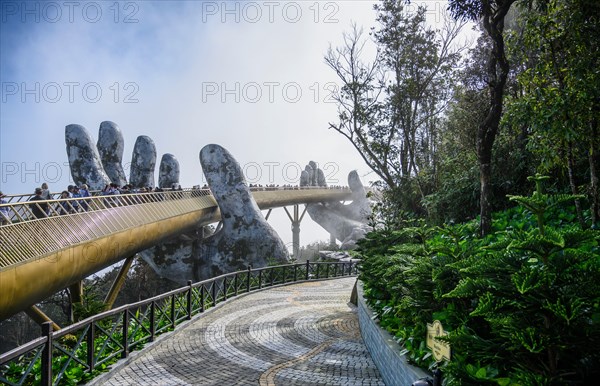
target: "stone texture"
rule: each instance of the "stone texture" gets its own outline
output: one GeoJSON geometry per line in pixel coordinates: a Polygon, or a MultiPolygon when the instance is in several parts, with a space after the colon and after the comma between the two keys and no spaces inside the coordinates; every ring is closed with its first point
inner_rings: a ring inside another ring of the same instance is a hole
{"type": "Polygon", "coordinates": [[[173,154],[167,153],[162,156],[162,157],[159,169],[159,187],[164,189],[168,189],[172,188],[174,184],[179,185],[180,169],[179,162],[173,154]]]}
{"type": "MultiPolygon", "coordinates": [[[[161,336],[144,351],[131,353],[129,358],[115,365],[116,369],[93,380],[90,385],[117,386],[147,384],[160,385],[204,385],[208,386],[253,385],[270,386],[274,385],[299,386],[333,385],[346,386],[370,385],[384,386],[383,381],[360,336],[356,309],[349,301],[355,277],[315,282],[309,282],[270,289],[239,297],[209,310],[168,336],[161,336]]],[[[388,384],[391,385],[411,385],[408,383],[388,384]]]]}
{"type": "Polygon", "coordinates": [[[155,187],[154,174],[157,156],[156,148],[152,139],[147,136],[139,136],[137,139],[133,149],[132,160],[130,172],[130,184],[132,184],[134,188],[149,187],[155,187]]]}
{"type": "MultiPolygon", "coordinates": [[[[352,192],[352,202],[346,205],[339,203],[311,204],[307,205],[307,212],[312,219],[320,225],[337,239],[341,241],[341,249],[350,250],[356,248],[356,241],[364,237],[372,228],[367,224],[368,220],[371,215],[371,207],[364,187],[356,171],[351,171],[348,176],[348,184],[352,192]]],[[[317,166],[315,162],[311,160],[301,175],[300,182],[300,186],[326,186],[324,174],[317,166]]]]}
{"type": "Polygon", "coordinates": [[[73,181],[76,185],[87,184],[91,190],[98,190],[104,188],[105,185],[111,182],[108,176],[103,169],[99,153],[89,133],[83,126],[75,124],[70,124],[65,127],[65,133],[66,149],[73,181]]]}
{"type": "Polygon", "coordinates": [[[401,354],[403,348],[399,345],[391,334],[379,326],[377,320],[377,316],[371,311],[364,298],[362,283],[358,282],[357,288],[358,296],[358,315],[362,337],[373,359],[377,366],[386,385],[410,385],[418,379],[430,378],[430,374],[419,368],[409,365],[407,357],[401,354]]]}
{"type": "Polygon", "coordinates": [[[270,260],[282,263],[289,261],[289,254],[285,245],[271,226],[267,223],[250,192],[241,168],[239,164],[227,150],[218,145],[212,144],[204,147],[200,153],[200,162],[208,184],[220,208],[222,220],[222,228],[213,235],[202,241],[194,258],[201,261],[195,272],[195,278],[203,278],[216,276],[228,272],[243,270],[250,264],[254,267],[266,266],[270,260]]]}
{"type": "Polygon", "coordinates": [[[122,133],[118,126],[114,122],[108,121],[103,121],[100,125],[97,147],[104,170],[112,182],[122,186],[127,184],[127,180],[122,166],[122,162],[124,150],[124,141],[122,133]]]}

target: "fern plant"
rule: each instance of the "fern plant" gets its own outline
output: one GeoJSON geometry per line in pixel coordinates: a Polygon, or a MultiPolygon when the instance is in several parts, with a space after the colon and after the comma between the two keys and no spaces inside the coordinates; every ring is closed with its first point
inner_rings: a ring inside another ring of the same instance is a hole
{"type": "MultiPolygon", "coordinates": [[[[530,197],[513,196],[509,197],[535,216],[538,225],[530,228],[516,227],[497,233],[494,240],[479,252],[476,261],[462,261],[455,264],[462,277],[460,283],[443,297],[451,299],[473,299],[475,306],[465,327],[470,333],[466,336],[462,333],[452,334],[450,340],[453,345],[469,353],[479,364],[491,364],[500,370],[498,377],[487,379],[499,384],[540,385],[569,384],[591,379],[591,372],[597,372],[600,360],[597,349],[600,345],[600,257],[598,248],[599,232],[581,229],[578,225],[554,226],[547,221],[558,216],[560,204],[576,199],[574,195],[548,195],[543,193],[542,183],[546,178],[538,175],[532,178],[536,185],[536,192],[530,197]],[[480,345],[483,340],[488,345],[480,345]]],[[[464,370],[449,364],[449,370],[459,375],[464,370]]]]}

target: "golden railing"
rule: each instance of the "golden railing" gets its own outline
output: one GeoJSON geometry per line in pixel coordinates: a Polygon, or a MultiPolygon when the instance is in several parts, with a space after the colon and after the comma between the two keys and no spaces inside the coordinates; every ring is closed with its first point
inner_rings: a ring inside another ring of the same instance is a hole
{"type": "MultiPolygon", "coordinates": [[[[109,195],[97,195],[92,197],[29,201],[32,195],[14,195],[9,203],[0,205],[0,215],[5,219],[5,225],[0,226],[0,269],[57,251],[74,245],[92,241],[111,234],[200,210],[216,207],[216,203],[209,189],[186,189],[174,191],[109,195]],[[43,213],[46,217],[36,218],[35,210],[43,213]]],[[[316,202],[328,199],[346,199],[350,192],[347,188],[326,189],[313,187],[295,188],[254,188],[253,193],[261,209],[300,203],[316,202]]]]}
{"type": "Polygon", "coordinates": [[[99,237],[198,210],[215,206],[216,204],[209,190],[184,190],[150,193],[126,194],[52,200],[22,201],[0,205],[0,211],[7,214],[7,225],[0,226],[0,269],[39,256],[77,244],[92,241],[99,237]],[[35,208],[47,217],[35,218],[34,213],[35,208]]]}
{"type": "MultiPolygon", "coordinates": [[[[0,205],[0,210],[7,208],[9,224],[0,226],[0,319],[6,318],[68,286],[125,258],[196,227],[219,221],[221,212],[209,190],[194,189],[174,191],[100,196],[42,201],[16,201],[0,205]],[[34,209],[42,210],[47,217],[35,218],[34,209]]],[[[307,203],[329,201],[341,201],[351,198],[350,189],[302,188],[265,188],[252,191],[258,207],[264,209],[307,203]]]]}

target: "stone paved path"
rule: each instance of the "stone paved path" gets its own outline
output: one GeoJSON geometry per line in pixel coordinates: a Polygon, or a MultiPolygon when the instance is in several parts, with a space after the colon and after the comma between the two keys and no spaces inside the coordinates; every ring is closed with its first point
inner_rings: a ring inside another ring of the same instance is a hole
{"type": "Polygon", "coordinates": [[[102,385],[213,385],[217,386],[242,385],[290,385],[384,385],[360,335],[356,310],[348,301],[356,278],[344,278],[326,281],[301,283],[267,290],[238,298],[213,310],[158,344],[148,349],[125,367],[108,374],[108,378],[102,378],[102,385]]]}

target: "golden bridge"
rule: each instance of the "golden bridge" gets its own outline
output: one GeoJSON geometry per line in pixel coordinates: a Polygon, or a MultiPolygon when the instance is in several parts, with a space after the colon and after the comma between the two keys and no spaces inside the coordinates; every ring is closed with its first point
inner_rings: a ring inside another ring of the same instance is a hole
{"type": "MultiPolygon", "coordinates": [[[[0,320],[27,309],[63,289],[81,282],[84,278],[121,260],[130,258],[139,252],[182,233],[220,220],[220,211],[209,189],[185,189],[174,191],[98,196],[40,201],[28,201],[31,195],[8,196],[8,204],[0,204],[0,215],[4,221],[0,228],[0,320]],[[47,217],[37,218],[33,215],[41,210],[49,213],[47,217]]],[[[279,207],[294,206],[293,216],[286,210],[291,221],[299,223],[298,204],[350,200],[351,192],[348,188],[287,187],[283,188],[262,188],[252,192],[260,209],[267,210],[279,207]]]]}

